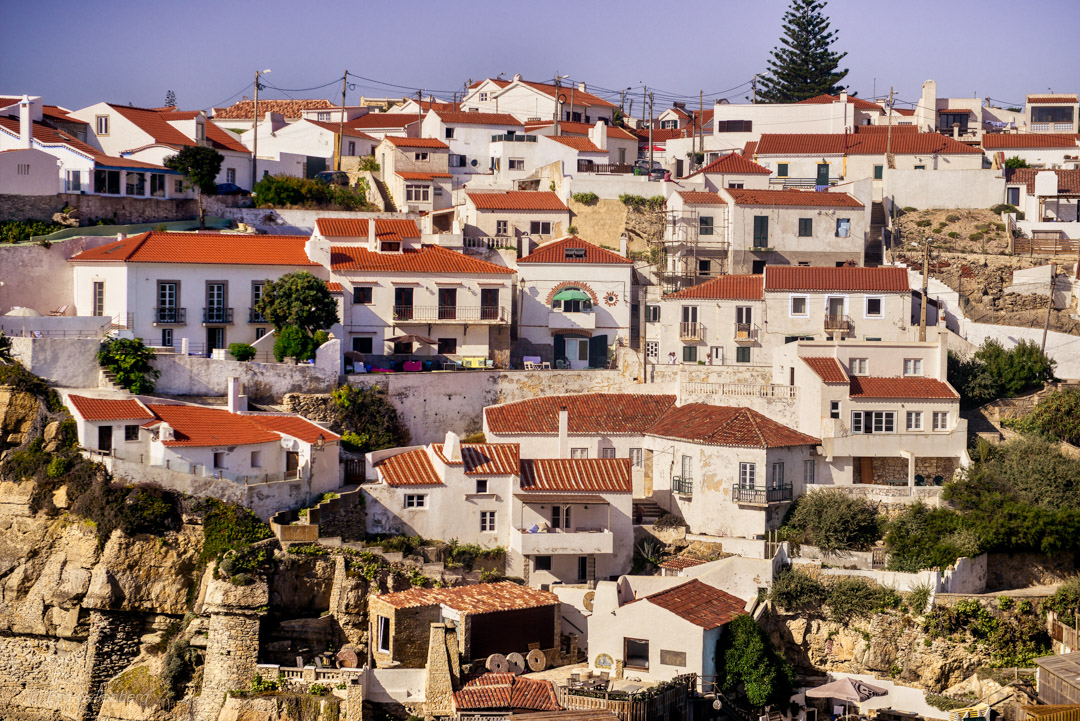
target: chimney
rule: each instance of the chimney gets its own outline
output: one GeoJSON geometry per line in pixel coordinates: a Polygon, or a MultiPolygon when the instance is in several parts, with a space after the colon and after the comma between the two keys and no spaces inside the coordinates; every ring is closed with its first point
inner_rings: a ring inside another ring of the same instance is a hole
{"type": "Polygon", "coordinates": [[[839,95],[840,102],[847,103],[848,101],[848,93],[846,89],[841,91],[840,96],[839,95]]]}
{"type": "Polygon", "coordinates": [[[515,81],[520,81],[522,78],[521,74],[517,73],[515,73],[513,77],[514,82],[515,81]]]}
{"type": "Polygon", "coordinates": [[[587,92],[586,85],[584,82],[579,82],[577,88],[578,91],[583,92],[587,92]]]}
{"type": "Polygon", "coordinates": [[[376,231],[376,220],[373,218],[369,218],[367,222],[368,230],[368,250],[374,252],[378,251],[376,231]]]}
{"type": "Polygon", "coordinates": [[[628,239],[625,233],[620,236],[620,240],[619,251],[620,255],[624,257],[628,257],[628,239]]]}
{"type": "Polygon", "coordinates": [[[174,429],[168,423],[162,422],[157,426],[158,432],[158,437],[159,441],[168,441],[175,440],[174,429]]]}
{"type": "Polygon", "coordinates": [[[446,459],[451,462],[461,462],[462,460],[460,439],[458,435],[452,431],[447,431],[443,446],[443,454],[446,459]]]}
{"type": "Polygon", "coordinates": [[[590,139],[601,151],[607,151],[607,127],[603,122],[598,120],[593,128],[590,129],[589,134],[590,139]]]}
{"type": "Polygon", "coordinates": [[[126,240],[126,233],[120,232],[118,232],[116,236],[116,240],[118,241],[122,241],[126,240]]]}
{"type": "Polygon", "coordinates": [[[559,411],[558,424],[558,457],[562,459],[570,458],[569,448],[568,427],[569,423],[568,418],[568,411],[566,406],[562,406],[559,411]]]}
{"type": "Polygon", "coordinates": [[[936,129],[937,115],[936,116],[937,102],[936,82],[932,80],[928,80],[923,83],[920,101],[915,110],[915,114],[916,124],[920,132],[931,132],[936,129]]]}
{"type": "Polygon", "coordinates": [[[24,149],[32,149],[33,127],[31,112],[31,102],[26,94],[24,95],[19,103],[20,133],[20,147],[24,149]]]}
{"type": "Polygon", "coordinates": [[[247,395],[241,395],[241,386],[239,377],[229,377],[227,383],[228,409],[230,413],[239,413],[247,410],[247,395]]]}

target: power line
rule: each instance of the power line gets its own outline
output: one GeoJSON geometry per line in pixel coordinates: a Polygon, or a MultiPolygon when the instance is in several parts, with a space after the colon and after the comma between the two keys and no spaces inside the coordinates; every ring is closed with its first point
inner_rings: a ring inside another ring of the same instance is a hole
{"type": "Polygon", "coordinates": [[[253,84],[250,82],[246,84],[238,91],[224,100],[209,106],[211,108],[221,107],[248,89],[253,84]]]}
{"type": "Polygon", "coordinates": [[[264,86],[287,93],[294,92],[308,92],[321,89],[337,83],[341,78],[336,78],[322,85],[316,86],[315,87],[294,89],[281,88],[273,85],[268,82],[263,82],[264,86]]]}

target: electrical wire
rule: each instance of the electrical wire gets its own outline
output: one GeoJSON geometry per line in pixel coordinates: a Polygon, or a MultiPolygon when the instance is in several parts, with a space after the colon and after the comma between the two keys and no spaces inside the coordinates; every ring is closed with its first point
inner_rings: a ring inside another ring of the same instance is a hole
{"type": "Polygon", "coordinates": [[[294,92],[308,92],[321,89],[335,84],[341,80],[341,78],[337,78],[322,85],[308,88],[290,89],[277,87],[264,80],[261,82],[264,86],[287,93],[294,92]]]}
{"type": "Polygon", "coordinates": [[[252,86],[252,82],[249,82],[245,85],[238,91],[224,100],[209,106],[211,108],[223,107],[227,103],[239,95],[252,86]]]}

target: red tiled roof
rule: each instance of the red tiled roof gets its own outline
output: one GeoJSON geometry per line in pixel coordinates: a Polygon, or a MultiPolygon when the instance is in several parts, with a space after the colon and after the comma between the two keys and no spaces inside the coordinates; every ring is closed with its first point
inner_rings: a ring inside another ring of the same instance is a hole
{"type": "Polygon", "coordinates": [[[568,147],[581,153],[604,153],[606,152],[595,145],[589,138],[577,136],[546,136],[550,140],[568,147]]]}
{"type": "Polygon", "coordinates": [[[487,82],[494,84],[500,88],[504,88],[508,86],[511,81],[504,80],[496,78],[488,78],[472,82],[468,87],[470,90],[474,89],[487,82]]]}
{"type": "Polygon", "coordinates": [[[862,208],[863,204],[853,197],[846,193],[791,189],[779,190],[737,189],[726,189],[737,205],[780,206],[815,207],[839,207],[862,208]]]}
{"type": "MultiPolygon", "coordinates": [[[[598,106],[614,108],[618,106],[589,92],[580,90],[575,86],[561,86],[557,89],[558,95],[565,95],[567,104],[571,103],[571,96],[574,105],[586,107],[598,106]]],[[[519,80],[521,84],[539,91],[552,97],[557,97],[554,84],[550,84],[519,80]]]]}
{"type": "MultiPolygon", "coordinates": [[[[855,134],[884,134],[888,135],[890,131],[888,125],[859,125],[854,127],[855,134]]],[[[897,125],[895,124],[891,126],[891,131],[894,135],[902,133],[914,133],[918,132],[918,127],[914,125],[897,125]]]]}
{"type": "Polygon", "coordinates": [[[597,264],[632,264],[632,261],[614,252],[582,240],[576,236],[570,236],[538,247],[531,254],[519,259],[517,263],[574,263],[597,264]],[[565,248],[568,248],[585,248],[585,257],[566,258],[565,248]]]}
{"type": "Polygon", "coordinates": [[[261,414],[243,415],[243,417],[265,430],[276,432],[297,439],[306,443],[316,443],[320,435],[326,441],[335,441],[340,440],[340,436],[302,417],[293,415],[261,414]]]}
{"type": "MultiPolygon", "coordinates": [[[[301,117],[304,110],[332,110],[338,107],[325,99],[304,99],[294,100],[273,99],[265,100],[259,101],[259,115],[264,119],[267,112],[279,113],[287,119],[296,119],[301,117]]],[[[213,118],[218,119],[252,119],[255,111],[253,100],[242,100],[226,108],[215,108],[213,118]]]]}
{"type": "MultiPolygon", "coordinates": [[[[879,105],[874,103],[852,95],[848,95],[847,102],[853,105],[858,109],[863,110],[874,110],[884,112],[884,109],[879,105]]],[[[837,95],[824,94],[801,101],[795,104],[828,104],[840,101],[842,96],[837,95]]]]}
{"type": "Polygon", "coordinates": [[[484,414],[487,426],[492,433],[506,434],[553,435],[558,434],[558,421],[560,408],[565,406],[568,411],[568,429],[571,434],[641,434],[675,402],[675,395],[607,393],[584,393],[572,395],[543,396],[484,408],[484,414]]]}
{"type": "Polygon", "coordinates": [[[847,383],[849,379],[842,365],[836,358],[830,357],[803,357],[802,359],[806,364],[815,373],[826,383],[847,383]]]}
{"type": "Polygon", "coordinates": [[[125,239],[83,251],[70,258],[69,262],[128,262],[245,265],[310,266],[318,265],[307,258],[305,247],[307,236],[226,234],[220,233],[185,233],[149,231],[125,239]]]}
{"type": "Polygon", "coordinates": [[[400,592],[380,595],[375,597],[396,609],[413,608],[436,605],[443,605],[466,614],[479,614],[533,608],[561,604],[560,600],[554,593],[519,585],[508,580],[496,583],[485,583],[449,588],[414,588],[400,592]]]}
{"type": "Polygon", "coordinates": [[[906,270],[902,268],[880,267],[871,268],[857,267],[831,267],[767,266],[765,272],[765,291],[842,291],[865,292],[897,292],[906,293],[911,291],[906,270]]]}
{"type": "Polygon", "coordinates": [[[523,127],[523,123],[509,113],[494,113],[435,109],[432,113],[440,118],[446,124],[471,124],[504,126],[523,127]]]}
{"type": "MultiPolygon", "coordinates": [[[[367,238],[369,230],[369,219],[363,218],[319,218],[315,220],[318,234],[328,238],[346,237],[355,238],[367,238]]],[[[388,239],[400,240],[406,238],[420,238],[421,234],[414,220],[389,218],[391,219],[375,219],[376,236],[388,239]]]]}
{"type": "Polygon", "coordinates": [[[710,174],[758,174],[771,175],[770,170],[735,152],[729,152],[721,156],[694,173],[690,177],[701,173],[710,174]]]}
{"type": "Polygon", "coordinates": [[[195,145],[195,141],[173,126],[163,117],[163,113],[154,110],[114,104],[106,104],[113,110],[134,124],[151,137],[154,143],[172,145],[181,147],[195,145]]]}
{"type": "MultiPolygon", "coordinates": [[[[667,140],[693,137],[694,131],[689,127],[670,129],[665,129],[657,127],[652,129],[652,139],[654,143],[661,143],[667,140]]],[[[634,135],[638,138],[640,143],[649,143],[649,128],[638,128],[633,131],[634,135]]]]}
{"type": "Polygon", "coordinates": [[[43,118],[52,121],[57,121],[85,125],[89,125],[88,122],[74,117],[70,115],[70,111],[55,105],[43,105],[42,110],[43,118]]]}
{"type": "MultiPolygon", "coordinates": [[[[762,134],[756,150],[757,156],[768,155],[883,155],[886,151],[889,136],[879,133],[842,134],[762,134]]],[[[894,154],[940,155],[981,153],[980,149],[964,144],[938,133],[916,133],[906,132],[893,135],[891,149],[894,154]]]]}
{"type": "Polygon", "coordinates": [[[753,157],[756,153],[758,142],[756,141],[748,141],[744,146],[742,153],[743,156],[748,158],[753,157]]]}
{"type": "Polygon", "coordinates": [[[695,579],[683,584],[652,594],[641,599],[666,610],[687,621],[707,630],[717,628],[728,623],[738,616],[745,614],[745,602],[734,596],[695,579]]]}
{"type": "Polygon", "coordinates": [[[168,423],[174,429],[174,440],[161,442],[167,447],[196,447],[259,444],[280,441],[280,436],[251,421],[247,416],[232,413],[223,409],[184,405],[166,405],[154,404],[148,406],[155,416],[164,423],[168,423]]]}
{"type": "Polygon", "coordinates": [[[430,486],[443,485],[425,449],[419,448],[396,454],[382,459],[373,463],[373,467],[378,470],[383,481],[390,486],[430,486]]]}
{"type": "Polygon", "coordinates": [[[508,191],[506,192],[467,192],[467,197],[475,206],[479,210],[545,211],[568,211],[567,206],[561,201],[556,193],[549,191],[508,191]]]}
{"type": "Polygon", "coordinates": [[[632,488],[630,458],[598,458],[594,459],[522,459],[520,463],[520,482],[522,492],[558,491],[563,492],[585,492],[630,493],[632,488]]]}
{"type": "Polygon", "coordinates": [[[1052,172],[1057,175],[1058,189],[1058,194],[1080,194],[1080,169],[1051,169],[1020,168],[1016,169],[1006,169],[1006,183],[1021,183],[1026,185],[1028,194],[1034,194],[1035,176],[1041,172],[1052,172]]]}
{"type": "Polygon", "coordinates": [[[990,150],[1022,148],[1076,148],[1079,134],[1029,133],[988,133],[983,135],[982,146],[985,150],[990,150]]]}
{"type": "Polygon", "coordinates": [[[339,294],[343,293],[343,287],[341,283],[335,282],[328,282],[327,286],[329,290],[332,294],[339,294]]]}
{"type": "Polygon", "coordinates": [[[711,445],[735,447],[770,448],[820,444],[820,440],[774,421],[752,409],[692,403],[670,409],[648,428],[646,434],[655,436],[711,445]]]}
{"type": "Polygon", "coordinates": [[[699,205],[727,205],[726,201],[713,191],[676,191],[686,204],[699,205]]]}
{"type": "MultiPolygon", "coordinates": [[[[63,131],[56,129],[45,123],[34,122],[32,125],[34,141],[43,145],[65,145],[86,156],[93,159],[96,164],[103,167],[138,168],[167,172],[161,165],[133,159],[109,156],[63,131]]],[[[0,116],[0,128],[17,137],[19,136],[19,118],[12,116],[0,116]]]]}
{"type": "Polygon", "coordinates": [[[516,443],[488,443],[483,444],[461,444],[461,461],[452,462],[447,459],[443,450],[444,444],[432,444],[432,449],[442,461],[451,465],[462,465],[466,475],[516,475],[519,470],[519,456],[520,446],[516,443]]]}
{"type": "Polygon", "coordinates": [[[946,383],[936,379],[924,377],[896,377],[852,376],[850,380],[850,398],[875,398],[958,399],[958,394],[946,383]]]}
{"type": "Polygon", "coordinates": [[[1027,99],[1027,104],[1069,104],[1076,105],[1078,102],[1078,95],[1058,95],[1036,96],[1029,96],[1027,99]]]}
{"type": "Polygon", "coordinates": [[[208,121],[205,125],[206,136],[212,146],[219,150],[223,149],[250,155],[250,150],[241,142],[236,134],[228,130],[222,128],[208,121]]]}
{"type": "Polygon", "coordinates": [[[413,138],[397,136],[386,136],[383,140],[390,143],[396,147],[413,148],[448,149],[448,145],[440,140],[433,138],[413,138]]]}
{"type": "Polygon", "coordinates": [[[916,110],[912,109],[895,108],[894,111],[897,115],[906,116],[913,116],[916,110]]]}
{"type": "Polygon", "coordinates": [[[396,171],[395,174],[405,180],[410,180],[429,181],[438,178],[449,178],[454,177],[448,173],[430,173],[418,172],[396,171]]]}
{"type": "Polygon", "coordinates": [[[672,570],[682,570],[686,568],[695,567],[708,561],[687,556],[673,556],[663,561],[660,565],[661,568],[672,570]]]}
{"type": "Polygon", "coordinates": [[[761,300],[763,296],[763,275],[729,275],[719,276],[669,295],[664,296],[665,299],[741,300],[761,300]]]}
{"type": "Polygon", "coordinates": [[[331,251],[331,266],[333,271],[346,271],[408,273],[463,274],[514,274],[511,269],[437,246],[424,246],[419,249],[407,249],[401,253],[381,253],[354,246],[332,246],[331,251]]]}
{"type": "MultiPolygon", "coordinates": [[[[559,130],[562,135],[581,136],[587,135],[596,126],[592,124],[567,121],[560,121],[559,130]]],[[[637,140],[637,135],[621,127],[606,124],[606,133],[608,138],[617,138],[629,140],[637,140]]],[[[525,123],[525,133],[553,127],[555,121],[549,120],[530,122],[525,123]]]]}
{"type": "Polygon", "coordinates": [[[538,711],[556,711],[560,709],[553,685],[549,680],[517,676],[511,673],[485,673],[466,682],[460,690],[454,693],[455,710],[508,709],[520,709],[538,711]]]}
{"type": "Polygon", "coordinates": [[[346,128],[363,129],[400,129],[419,121],[418,117],[411,113],[370,113],[346,122],[346,128]]]}
{"type": "Polygon", "coordinates": [[[345,124],[343,129],[339,123],[311,120],[309,119],[305,121],[310,123],[333,133],[337,134],[339,130],[343,130],[343,135],[347,137],[354,137],[378,143],[378,139],[354,128],[350,128],[348,124],[345,124]]]}
{"type": "Polygon", "coordinates": [[[946,114],[974,114],[973,110],[965,108],[945,108],[943,109],[938,109],[936,112],[946,114]]]}
{"type": "Polygon", "coordinates": [[[138,401],[134,399],[114,399],[94,398],[76,395],[69,395],[68,400],[82,418],[87,421],[110,420],[147,420],[153,418],[153,414],[138,401]]]}

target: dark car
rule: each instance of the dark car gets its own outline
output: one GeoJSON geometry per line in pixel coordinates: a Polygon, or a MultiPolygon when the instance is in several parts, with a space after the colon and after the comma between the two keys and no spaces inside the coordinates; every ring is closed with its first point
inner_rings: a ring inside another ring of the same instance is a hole
{"type": "Polygon", "coordinates": [[[350,186],[351,184],[348,174],[341,171],[323,171],[318,173],[314,176],[314,180],[328,184],[336,185],[344,187],[350,186]]]}
{"type": "Polygon", "coordinates": [[[644,159],[640,159],[634,162],[633,171],[633,175],[648,175],[651,180],[663,180],[665,175],[665,170],[659,161],[653,161],[651,170],[649,167],[649,161],[644,159]]]}
{"type": "Polygon", "coordinates": [[[251,195],[249,191],[242,188],[234,183],[221,183],[216,186],[218,196],[219,195],[231,195],[244,196],[251,195]]]}

